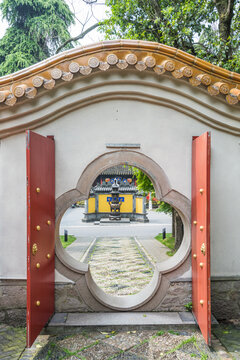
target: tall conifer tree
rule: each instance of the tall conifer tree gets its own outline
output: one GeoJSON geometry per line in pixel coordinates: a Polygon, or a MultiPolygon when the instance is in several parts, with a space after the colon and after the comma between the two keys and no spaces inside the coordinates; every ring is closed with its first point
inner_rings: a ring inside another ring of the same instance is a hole
{"type": "MultiPolygon", "coordinates": [[[[3,0],[0,5],[0,9],[2,13],[2,17],[8,21],[9,27],[0,42],[0,76],[22,69],[49,57],[54,54],[59,45],[70,37],[68,27],[74,23],[73,15],[64,0],[3,0]]],[[[73,46],[69,44],[67,48],[73,46]]]]}

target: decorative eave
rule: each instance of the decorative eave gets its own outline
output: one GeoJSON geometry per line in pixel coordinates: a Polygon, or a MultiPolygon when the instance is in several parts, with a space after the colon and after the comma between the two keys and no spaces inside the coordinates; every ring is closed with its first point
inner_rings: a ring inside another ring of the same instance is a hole
{"type": "Polygon", "coordinates": [[[18,99],[25,97],[29,99],[36,98],[39,88],[43,87],[47,90],[52,90],[58,81],[71,81],[75,75],[85,76],[97,71],[105,71],[115,68],[120,70],[129,69],[134,69],[138,71],[150,71],[155,73],[160,76],[164,74],[172,76],[177,79],[187,80],[194,87],[201,86],[205,88],[211,96],[224,96],[228,104],[233,105],[237,105],[240,100],[240,74],[234,73],[214,65],[175,48],[154,42],[130,40],[112,40],[114,41],[101,42],[84,47],[80,47],[61,53],[39,63],[17,72],[0,78],[0,106],[13,106],[17,103],[18,99]]]}

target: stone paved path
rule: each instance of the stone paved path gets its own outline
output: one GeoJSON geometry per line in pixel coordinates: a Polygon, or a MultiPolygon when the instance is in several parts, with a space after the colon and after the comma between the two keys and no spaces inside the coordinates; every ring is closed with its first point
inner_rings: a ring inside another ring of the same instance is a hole
{"type": "Polygon", "coordinates": [[[25,329],[21,328],[15,328],[4,325],[0,325],[0,359],[9,360],[58,360],[62,359],[77,360],[151,360],[159,359],[168,360],[192,360],[193,358],[201,360],[229,360],[238,359],[238,353],[234,352],[233,356],[226,352],[217,339],[213,336],[213,344],[214,350],[206,345],[201,334],[198,330],[165,330],[160,327],[156,330],[143,330],[119,331],[115,329],[107,331],[104,331],[99,328],[92,330],[83,330],[73,334],[58,334],[58,336],[40,335],[31,348],[24,351],[25,343],[25,329]]]}
{"type": "Polygon", "coordinates": [[[15,360],[19,359],[20,356],[24,350],[26,343],[26,329],[24,328],[16,328],[6,325],[2,324],[1,326],[0,324],[0,359],[9,360],[15,360]]]}
{"type": "MultiPolygon", "coordinates": [[[[125,331],[113,329],[114,330],[104,331],[99,328],[92,330],[79,330],[73,334],[58,334],[58,336],[40,335],[31,348],[24,351],[25,343],[25,328],[15,328],[5,325],[0,325],[0,359],[9,360],[58,360],[62,359],[77,360],[153,360],[157,359],[170,360],[190,360],[194,358],[201,360],[230,360],[239,359],[239,353],[235,352],[231,354],[227,353],[224,348],[217,339],[213,336],[213,349],[208,347],[205,343],[202,336],[198,330],[187,329],[181,330],[165,330],[160,327],[156,330],[135,330],[125,331]]],[[[235,339],[239,338],[236,332],[235,339]]]]}
{"type": "Polygon", "coordinates": [[[153,238],[147,237],[139,237],[138,235],[137,240],[140,244],[145,250],[152,261],[153,263],[162,262],[169,259],[169,256],[165,253],[170,249],[157,240],[153,238]]]}
{"type": "Polygon", "coordinates": [[[170,360],[188,360],[197,359],[202,360],[233,359],[225,352],[219,353],[212,350],[206,345],[200,332],[191,330],[177,331],[171,330],[165,331],[160,328],[157,330],[142,330],[120,331],[115,330],[106,332],[96,328],[96,331],[85,330],[74,335],[51,336],[47,345],[37,355],[33,360],[53,360],[57,359],[82,360],[153,360],[157,359],[170,360]]]}
{"type": "Polygon", "coordinates": [[[227,323],[221,323],[217,328],[213,328],[212,332],[215,335],[219,338],[221,342],[232,356],[236,360],[240,360],[240,319],[238,319],[238,320],[226,322],[227,323]]]}
{"type": "Polygon", "coordinates": [[[89,262],[91,271],[93,278],[100,288],[106,293],[119,296],[136,294],[146,286],[150,281],[153,275],[154,267],[141,250],[133,237],[101,237],[96,240],[95,245],[90,254],[89,253],[90,258],[89,262]]]}
{"type": "Polygon", "coordinates": [[[90,236],[88,237],[76,237],[76,240],[65,249],[68,253],[70,255],[76,259],[76,260],[81,261],[82,258],[91,244],[94,240],[95,238],[90,236]]]}

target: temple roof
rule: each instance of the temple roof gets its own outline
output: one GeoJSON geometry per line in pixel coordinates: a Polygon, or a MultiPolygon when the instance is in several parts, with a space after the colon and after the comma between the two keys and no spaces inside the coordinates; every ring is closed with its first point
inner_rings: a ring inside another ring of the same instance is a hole
{"type": "Polygon", "coordinates": [[[107,176],[105,175],[112,176],[130,176],[134,175],[132,169],[126,165],[120,165],[113,167],[109,168],[101,173],[100,175],[107,176]]]}
{"type": "Polygon", "coordinates": [[[38,96],[40,88],[50,92],[57,84],[71,81],[76,76],[84,77],[99,71],[107,71],[113,69],[117,69],[122,72],[125,69],[130,69],[141,72],[146,71],[154,73],[159,76],[163,76],[168,75],[180,81],[187,81],[191,86],[204,88],[211,96],[224,97],[227,103],[231,105],[237,105],[240,100],[240,74],[235,73],[216,66],[178,49],[154,42],[131,40],[111,40],[113,41],[102,42],[84,47],[75,48],[64,52],[17,72],[0,78],[0,107],[5,106],[13,106],[24,99],[28,101],[38,96]]]}
{"type": "MultiPolygon", "coordinates": [[[[112,187],[110,186],[96,185],[95,187],[91,188],[91,190],[90,194],[97,193],[111,193],[112,187]]],[[[119,188],[119,192],[122,193],[135,193],[137,192],[137,188],[133,185],[131,185],[121,186],[120,184],[119,188]]]]}

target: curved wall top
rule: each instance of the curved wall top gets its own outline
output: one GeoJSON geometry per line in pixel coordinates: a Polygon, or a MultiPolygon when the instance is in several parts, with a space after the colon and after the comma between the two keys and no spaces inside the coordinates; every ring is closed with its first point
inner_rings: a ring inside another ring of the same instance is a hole
{"type": "MultiPolygon", "coordinates": [[[[238,113],[240,101],[240,74],[229,71],[211,64],[175,48],[154,42],[130,40],[113,40],[76,48],[54,56],[30,67],[0,78],[0,108],[1,112],[0,121],[0,139],[29,128],[35,128],[29,124],[20,125],[19,118],[24,116],[31,111],[38,111],[38,103],[34,102],[46,94],[47,102],[50,103],[51,98],[56,96],[51,90],[60,86],[64,89],[64,84],[77,80],[85,79],[90,75],[103,73],[113,70],[121,72],[126,69],[137,74],[141,72],[157,76],[165,76],[179,81],[187,87],[192,86],[191,97],[197,102],[199,101],[197,87],[209,94],[208,107],[212,106],[210,95],[225,103],[226,107],[223,112],[223,116],[237,122],[229,131],[236,135],[240,135],[240,130],[238,113]]],[[[176,80],[173,86],[175,92],[181,92],[185,97],[184,87],[178,87],[176,80]]],[[[214,111],[220,112],[215,99],[214,111]]],[[[65,85],[65,92],[70,94],[69,87],[65,85]]],[[[185,107],[184,100],[179,105],[185,107]]],[[[165,101],[169,101],[167,94],[165,101]]],[[[36,128],[37,120],[34,120],[36,128]]],[[[215,115],[216,120],[219,117],[215,115]]],[[[38,125],[42,126],[40,121],[38,125]]],[[[224,127],[232,127],[228,125],[224,127]]]]}
{"type": "Polygon", "coordinates": [[[175,48],[154,42],[130,40],[113,40],[80,47],[66,51],[20,71],[0,78],[0,102],[10,106],[14,106],[18,99],[25,96],[29,99],[34,98],[37,94],[37,89],[42,86],[46,89],[52,89],[55,85],[55,80],[71,81],[74,75],[79,72],[83,75],[88,75],[95,69],[106,71],[112,66],[122,69],[133,66],[139,71],[151,70],[160,75],[166,72],[170,74],[175,78],[179,79],[183,78],[187,79],[192,86],[197,86],[202,85],[207,88],[210,95],[216,96],[222,94],[226,96],[226,101],[231,105],[236,105],[240,99],[240,74],[234,73],[209,63],[194,56],[175,48]]]}

